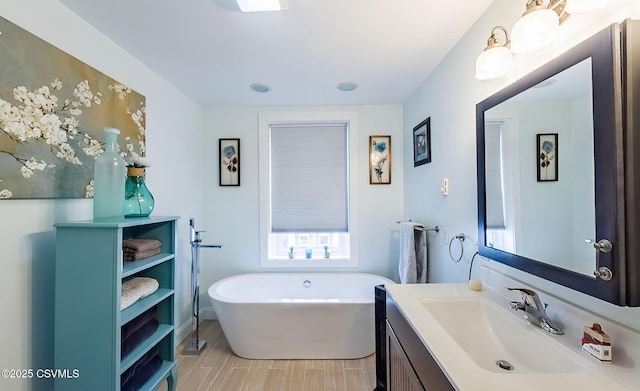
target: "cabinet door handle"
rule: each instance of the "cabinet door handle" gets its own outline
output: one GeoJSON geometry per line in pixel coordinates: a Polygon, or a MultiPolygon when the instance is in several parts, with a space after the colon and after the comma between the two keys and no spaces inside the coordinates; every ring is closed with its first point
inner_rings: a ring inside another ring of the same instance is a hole
{"type": "Polygon", "coordinates": [[[608,239],[602,239],[597,242],[593,243],[593,245],[596,250],[596,269],[593,274],[597,278],[607,281],[611,280],[613,276],[612,271],[608,268],[600,265],[599,259],[600,253],[608,253],[612,251],[613,245],[608,239]]]}

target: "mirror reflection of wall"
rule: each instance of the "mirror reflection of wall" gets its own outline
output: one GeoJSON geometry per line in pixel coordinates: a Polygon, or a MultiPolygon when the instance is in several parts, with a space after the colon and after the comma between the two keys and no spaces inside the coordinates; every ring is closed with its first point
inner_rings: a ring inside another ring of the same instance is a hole
{"type": "Polygon", "coordinates": [[[485,143],[487,190],[487,216],[486,245],[570,270],[591,276],[595,266],[595,252],[591,241],[595,239],[595,217],[593,107],[591,85],[592,66],[590,58],[579,63],[485,112],[485,143]],[[557,153],[558,181],[537,182],[537,166],[539,162],[536,135],[543,133],[558,133],[557,153]]]}

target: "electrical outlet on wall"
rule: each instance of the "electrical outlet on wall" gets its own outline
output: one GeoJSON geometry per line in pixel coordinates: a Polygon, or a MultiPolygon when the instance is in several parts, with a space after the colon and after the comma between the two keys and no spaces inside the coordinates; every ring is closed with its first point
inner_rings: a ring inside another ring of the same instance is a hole
{"type": "Polygon", "coordinates": [[[449,240],[448,228],[440,228],[440,234],[442,238],[442,243],[444,244],[448,244],[449,240]]]}
{"type": "Polygon", "coordinates": [[[449,193],[449,182],[448,178],[443,178],[441,187],[440,189],[442,194],[444,195],[448,195],[449,193]]]}

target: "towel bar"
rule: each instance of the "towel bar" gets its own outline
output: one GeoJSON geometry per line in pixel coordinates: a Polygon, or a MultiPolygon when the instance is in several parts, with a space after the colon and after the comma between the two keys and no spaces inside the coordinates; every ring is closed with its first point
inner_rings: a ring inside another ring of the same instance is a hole
{"type": "MultiPolygon", "coordinates": [[[[439,232],[439,228],[438,226],[432,227],[424,227],[423,225],[419,224],[415,227],[416,230],[423,231],[434,231],[437,233],[439,232]]],[[[397,224],[399,224],[403,222],[404,221],[396,221],[397,224]]],[[[406,222],[410,222],[413,220],[409,220],[406,222]]]]}

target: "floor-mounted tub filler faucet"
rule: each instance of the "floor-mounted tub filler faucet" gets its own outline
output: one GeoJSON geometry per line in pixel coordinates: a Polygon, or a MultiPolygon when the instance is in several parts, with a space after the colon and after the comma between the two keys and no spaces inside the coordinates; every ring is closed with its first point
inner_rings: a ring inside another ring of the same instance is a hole
{"type": "Polygon", "coordinates": [[[564,334],[561,328],[547,316],[546,311],[547,304],[542,304],[537,293],[531,289],[521,288],[506,288],[507,290],[520,293],[522,297],[522,302],[511,301],[509,307],[517,311],[523,311],[523,317],[533,324],[552,334],[560,335],[564,334]]]}
{"type": "Polygon", "coordinates": [[[195,231],[194,218],[190,218],[190,241],[192,258],[191,269],[191,278],[192,320],[194,332],[193,341],[186,346],[181,353],[188,355],[197,355],[206,347],[207,341],[199,339],[199,279],[200,261],[199,252],[200,248],[222,248],[222,245],[211,245],[203,244],[200,235],[203,231],[195,231]]]}

